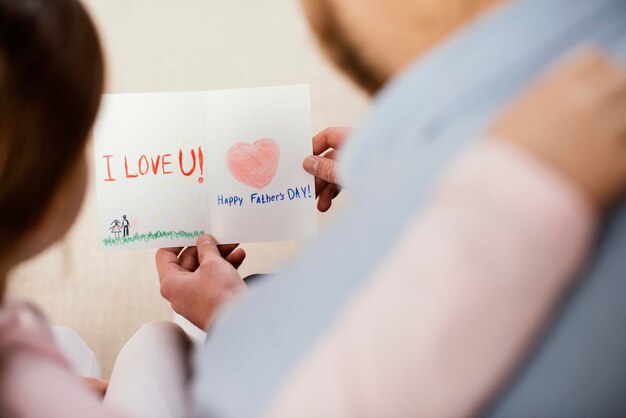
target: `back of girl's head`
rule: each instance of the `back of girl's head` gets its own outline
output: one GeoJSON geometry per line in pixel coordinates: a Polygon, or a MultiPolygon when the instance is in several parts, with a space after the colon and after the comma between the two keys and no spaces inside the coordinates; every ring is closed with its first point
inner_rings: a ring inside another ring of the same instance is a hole
{"type": "Polygon", "coordinates": [[[10,244],[21,238],[41,220],[51,200],[65,176],[80,157],[98,109],[103,87],[103,57],[97,34],[92,22],[78,0],[0,0],[0,257],[4,256],[10,244]]]}

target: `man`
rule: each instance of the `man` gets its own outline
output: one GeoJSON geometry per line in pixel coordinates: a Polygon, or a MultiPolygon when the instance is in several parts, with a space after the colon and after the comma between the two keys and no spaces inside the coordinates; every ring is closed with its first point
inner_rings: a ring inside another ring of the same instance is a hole
{"type": "MultiPolygon", "coordinates": [[[[528,0],[512,3],[489,0],[414,1],[402,0],[312,0],[303,2],[309,18],[330,57],[367,90],[378,95],[371,114],[343,151],[342,182],[355,196],[356,203],[337,228],[320,237],[303,256],[271,279],[256,285],[212,326],[206,346],[197,352],[195,394],[199,415],[253,417],[270,411],[279,416],[353,415],[358,416],[459,416],[485,411],[493,416],[621,416],[626,412],[621,393],[626,384],[626,337],[621,330],[626,308],[619,291],[626,286],[621,274],[626,268],[623,252],[626,223],[618,216],[609,226],[602,246],[603,250],[525,366],[511,370],[567,283],[562,281],[549,286],[541,280],[552,262],[564,262],[550,257],[539,264],[532,276],[516,277],[511,288],[467,282],[456,299],[454,287],[437,275],[415,278],[421,287],[404,281],[416,304],[425,306],[422,316],[396,316],[397,321],[407,320],[406,335],[415,339],[394,345],[399,327],[376,319],[371,289],[380,285],[375,277],[393,272],[402,264],[430,250],[423,241],[411,247],[412,222],[449,159],[485,131],[502,106],[559,57],[584,44],[595,43],[620,60],[626,56],[626,3],[619,0],[528,0]],[[475,303],[486,298],[495,313],[490,316],[475,303]],[[410,359],[416,358],[409,371],[394,359],[410,359]],[[377,370],[381,358],[394,369],[377,370]],[[437,44],[440,48],[423,57],[427,49],[437,44]],[[327,375],[325,385],[310,385],[327,375]],[[349,345],[351,331],[359,345],[349,345]],[[524,287],[524,280],[535,279],[531,287],[524,287]],[[498,395],[498,388],[508,381],[508,387],[498,395]],[[406,375],[416,379],[403,386],[406,375]],[[368,327],[376,332],[363,339],[368,327]],[[529,292],[516,299],[516,291],[529,292]]],[[[560,256],[557,244],[568,248],[574,231],[581,248],[570,248],[568,266],[562,265],[562,278],[574,275],[574,254],[582,254],[587,228],[571,222],[571,231],[564,230],[561,244],[556,231],[546,231],[546,242],[532,256],[560,256]]],[[[399,287],[385,290],[400,300],[379,301],[381,318],[408,305],[399,287]]],[[[532,258],[516,259],[510,252],[487,254],[527,268],[532,258]]],[[[183,305],[190,315],[207,301],[197,294],[183,305]]],[[[178,292],[162,273],[162,293],[172,301],[178,292]]],[[[474,229],[477,250],[481,250],[483,234],[498,233],[497,229],[474,229]]],[[[526,232],[500,219],[497,227],[519,234],[522,243],[526,232]]],[[[500,192],[521,207],[532,208],[509,189],[500,192]]],[[[548,210],[550,193],[545,193],[536,207],[548,210]]],[[[235,265],[243,254],[237,250],[227,255],[235,265]]],[[[217,251],[212,242],[202,241],[200,255],[207,248],[217,251]]],[[[434,246],[442,246],[439,236],[430,236],[434,246]]],[[[216,280],[229,280],[217,272],[212,272],[216,280]]],[[[232,292],[238,291],[238,282],[232,280],[232,292]]]]}
{"type": "Polygon", "coordinates": [[[123,237],[128,237],[129,235],[129,226],[130,224],[128,220],[126,215],[123,215],[123,219],[122,223],[123,229],[123,237]]]}

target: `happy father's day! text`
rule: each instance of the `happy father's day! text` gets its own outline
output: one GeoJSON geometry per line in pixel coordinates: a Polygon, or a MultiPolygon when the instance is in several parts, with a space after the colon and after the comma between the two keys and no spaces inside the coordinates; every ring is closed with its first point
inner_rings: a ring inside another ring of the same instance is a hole
{"type": "MultiPolygon", "coordinates": [[[[254,205],[260,205],[283,201],[285,200],[308,199],[312,198],[311,189],[310,184],[305,187],[300,187],[288,188],[285,193],[281,192],[276,194],[258,193],[257,192],[251,193],[247,202],[254,205]]],[[[216,196],[218,206],[243,206],[244,202],[244,198],[240,196],[224,196],[222,193],[216,196]]]]}

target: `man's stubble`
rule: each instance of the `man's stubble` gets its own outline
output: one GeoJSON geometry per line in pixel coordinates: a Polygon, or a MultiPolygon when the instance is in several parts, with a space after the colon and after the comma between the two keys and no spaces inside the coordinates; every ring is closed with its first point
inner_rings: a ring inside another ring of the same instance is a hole
{"type": "Polygon", "coordinates": [[[385,84],[387,77],[371,63],[366,59],[361,48],[353,41],[332,5],[328,0],[302,0],[303,6],[313,30],[317,37],[322,49],[336,66],[345,73],[358,85],[370,94],[374,94],[385,84]]]}

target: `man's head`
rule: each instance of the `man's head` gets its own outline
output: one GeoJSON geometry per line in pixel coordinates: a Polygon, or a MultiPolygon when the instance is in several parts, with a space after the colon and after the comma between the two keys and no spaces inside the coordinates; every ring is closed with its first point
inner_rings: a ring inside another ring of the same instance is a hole
{"type": "Polygon", "coordinates": [[[489,8],[506,0],[301,0],[307,17],[323,48],[333,62],[363,88],[372,94],[419,55],[440,41],[444,37],[489,8]]]}

